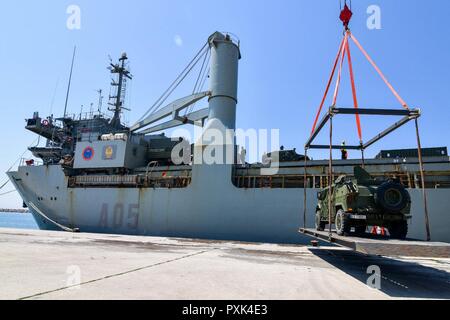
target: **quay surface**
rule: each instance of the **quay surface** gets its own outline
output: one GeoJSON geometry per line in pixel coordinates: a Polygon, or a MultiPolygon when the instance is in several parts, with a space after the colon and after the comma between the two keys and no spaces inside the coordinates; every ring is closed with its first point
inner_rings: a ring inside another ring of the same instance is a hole
{"type": "Polygon", "coordinates": [[[368,256],[342,248],[327,245],[317,248],[305,246],[247,243],[200,240],[71,233],[30,230],[0,229],[0,299],[172,299],[204,300],[228,299],[237,300],[254,299],[258,300],[349,299],[450,299],[450,258],[368,256]],[[366,283],[370,276],[367,272],[370,266],[377,266],[381,272],[381,290],[370,288],[366,283]]]}

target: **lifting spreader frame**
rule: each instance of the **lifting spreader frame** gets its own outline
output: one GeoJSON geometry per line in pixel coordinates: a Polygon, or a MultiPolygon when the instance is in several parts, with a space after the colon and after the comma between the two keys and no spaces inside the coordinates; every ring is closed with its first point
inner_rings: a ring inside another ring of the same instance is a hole
{"type": "MultiPolygon", "coordinates": [[[[419,163],[422,184],[421,184],[424,203],[425,218],[427,241],[431,241],[431,236],[427,200],[427,196],[425,186],[425,178],[421,142],[419,131],[419,126],[418,119],[421,115],[420,109],[407,109],[403,110],[395,109],[384,109],[350,108],[330,107],[326,114],[319,123],[305,145],[304,189],[304,210],[303,221],[304,227],[306,230],[307,197],[307,172],[308,150],[313,149],[326,149],[330,150],[329,165],[329,187],[331,191],[334,182],[333,173],[333,150],[344,148],[338,145],[333,145],[333,117],[337,115],[355,115],[378,116],[402,116],[401,120],[384,130],[368,141],[357,146],[345,146],[346,149],[353,150],[359,150],[363,153],[362,162],[363,168],[365,164],[364,155],[364,151],[371,146],[391,133],[413,120],[415,124],[419,163]],[[318,135],[324,128],[329,121],[329,145],[323,145],[313,144],[318,135]]],[[[331,197],[329,197],[329,203],[328,207],[329,215],[329,223],[330,241],[332,238],[332,225],[331,221],[332,209],[331,197]]]]}
{"type": "MultiPolygon", "coordinates": [[[[431,241],[431,235],[426,192],[424,168],[421,143],[418,120],[422,112],[418,109],[410,109],[406,103],[395,90],[378,67],[351,32],[348,26],[352,15],[351,10],[345,2],[345,6],[341,13],[340,18],[345,26],[344,37],[340,45],[328,83],[317,114],[310,137],[305,145],[304,189],[304,207],[303,218],[304,230],[306,230],[307,198],[307,191],[308,183],[307,178],[308,150],[313,149],[329,149],[329,188],[331,193],[333,182],[333,150],[338,149],[360,150],[362,155],[362,166],[365,167],[365,150],[394,131],[411,121],[414,120],[415,124],[421,179],[421,186],[423,196],[427,241],[431,241]],[[349,40],[353,41],[376,71],[400,103],[404,109],[379,109],[359,108],[356,93],[356,89],[351,56],[350,51],[349,40]],[[333,145],[333,117],[341,114],[344,115],[355,115],[360,143],[359,145],[345,146],[333,145]],[[395,123],[365,143],[363,141],[360,117],[361,115],[368,116],[402,116],[401,120],[395,123]],[[354,108],[348,108],[336,107],[337,96],[338,96],[343,64],[346,54],[348,60],[354,108]],[[319,118],[326,99],[338,65],[338,74],[332,104],[323,118],[319,122],[319,118]],[[318,135],[329,121],[329,145],[325,145],[313,144],[318,135]]],[[[329,222],[329,232],[330,242],[332,239],[332,201],[330,195],[328,204],[329,222]]]]}

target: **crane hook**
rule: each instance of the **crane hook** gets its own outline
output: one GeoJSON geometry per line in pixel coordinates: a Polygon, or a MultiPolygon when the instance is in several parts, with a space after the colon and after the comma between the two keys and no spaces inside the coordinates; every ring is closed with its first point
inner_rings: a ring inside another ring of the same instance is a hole
{"type": "Polygon", "coordinates": [[[345,1],[344,9],[341,11],[340,16],[340,20],[342,21],[346,31],[349,30],[349,26],[348,28],[351,19],[353,15],[353,13],[349,7],[348,6],[346,2],[345,1]]]}

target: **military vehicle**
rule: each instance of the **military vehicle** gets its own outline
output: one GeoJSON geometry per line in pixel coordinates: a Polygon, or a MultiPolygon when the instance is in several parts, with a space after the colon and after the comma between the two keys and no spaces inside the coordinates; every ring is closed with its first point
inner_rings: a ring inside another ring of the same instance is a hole
{"type": "MultiPolygon", "coordinates": [[[[290,150],[285,150],[284,147],[280,147],[282,148],[278,151],[274,153],[268,153],[267,156],[272,159],[274,158],[278,158],[280,163],[289,162],[297,162],[304,161],[305,159],[305,155],[298,154],[296,149],[290,150]]],[[[308,158],[306,159],[309,161],[312,159],[308,158]]]]}
{"type": "Polygon", "coordinates": [[[364,234],[367,230],[367,226],[377,226],[387,228],[391,237],[397,239],[405,239],[408,232],[408,220],[413,216],[410,214],[411,206],[411,198],[407,190],[397,179],[373,178],[369,173],[357,165],[354,169],[354,178],[349,177],[344,175],[339,177],[332,186],[330,194],[330,187],[318,192],[318,204],[316,210],[316,217],[315,222],[317,231],[323,231],[329,222],[329,198],[331,195],[331,213],[332,219],[331,223],[335,224],[337,235],[349,235],[353,230],[356,235],[364,234]]]}

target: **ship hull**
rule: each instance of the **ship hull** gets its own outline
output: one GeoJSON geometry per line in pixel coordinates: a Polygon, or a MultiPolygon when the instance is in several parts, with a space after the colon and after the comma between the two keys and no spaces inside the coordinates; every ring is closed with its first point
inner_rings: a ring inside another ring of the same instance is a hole
{"type": "MultiPolygon", "coordinates": [[[[219,178],[228,175],[230,168],[204,168],[210,172],[194,171],[193,183],[186,188],[176,189],[156,188],[68,188],[68,181],[59,165],[49,166],[20,167],[18,171],[8,173],[24,201],[29,207],[39,227],[46,230],[61,230],[53,221],[70,228],[77,228],[82,232],[190,238],[258,242],[305,244],[311,240],[307,237],[297,232],[303,225],[303,215],[304,193],[303,189],[244,189],[236,188],[229,179],[219,178]]],[[[428,189],[429,206],[432,236],[433,241],[450,242],[450,217],[448,213],[450,206],[450,189],[428,189]]],[[[416,239],[426,239],[422,195],[421,190],[411,189],[412,207],[413,218],[410,223],[408,237],[416,239]]],[[[307,227],[313,227],[317,189],[307,189],[307,227]]]]}

